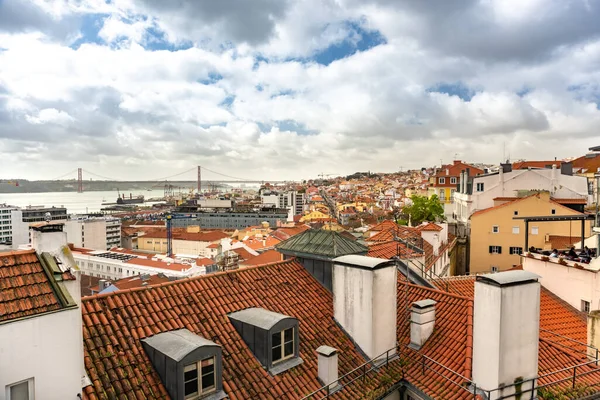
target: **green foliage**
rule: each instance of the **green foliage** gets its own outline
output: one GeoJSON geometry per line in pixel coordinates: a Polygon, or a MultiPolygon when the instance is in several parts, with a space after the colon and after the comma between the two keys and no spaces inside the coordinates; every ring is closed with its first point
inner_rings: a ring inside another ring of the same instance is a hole
{"type": "Polygon", "coordinates": [[[418,225],[425,221],[429,221],[444,220],[444,209],[438,197],[435,194],[430,197],[414,195],[411,198],[412,204],[404,207],[402,210],[403,213],[409,216],[411,224],[414,226],[418,225]]]}

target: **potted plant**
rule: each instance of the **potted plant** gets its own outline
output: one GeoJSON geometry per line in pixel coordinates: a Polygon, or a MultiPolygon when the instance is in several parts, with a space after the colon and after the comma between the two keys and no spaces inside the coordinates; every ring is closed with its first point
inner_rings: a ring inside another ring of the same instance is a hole
{"type": "Polygon", "coordinates": [[[547,256],[542,256],[541,259],[543,261],[548,261],[551,259],[547,256]]]}

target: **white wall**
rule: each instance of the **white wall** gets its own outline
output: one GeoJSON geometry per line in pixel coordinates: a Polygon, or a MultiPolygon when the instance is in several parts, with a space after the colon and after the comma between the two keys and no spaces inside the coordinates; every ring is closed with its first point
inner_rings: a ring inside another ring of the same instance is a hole
{"type": "Polygon", "coordinates": [[[0,325],[0,400],[5,400],[5,386],[33,377],[35,381],[35,398],[47,400],[77,400],[77,394],[81,393],[81,380],[84,373],[82,369],[83,353],[81,314],[80,308],[76,308],[7,323],[0,325]]]}
{"type": "Polygon", "coordinates": [[[467,222],[471,214],[478,210],[494,207],[494,197],[515,197],[519,190],[530,190],[549,191],[552,197],[561,198],[584,198],[589,201],[587,178],[579,176],[562,175],[558,169],[537,169],[533,170],[515,170],[511,172],[473,177],[473,191],[471,195],[455,194],[455,204],[454,211],[458,216],[458,221],[467,222]],[[484,191],[476,192],[478,182],[484,184],[484,191]]]}
{"type": "MultiPolygon", "coordinates": [[[[518,377],[526,380],[537,376],[538,362],[540,295],[540,284],[535,282],[500,287],[495,285],[476,281],[475,288],[473,334],[473,381],[483,390],[492,390],[504,385],[512,385],[518,377]]],[[[504,395],[514,394],[514,386],[492,394],[492,400],[504,395]]],[[[522,384],[522,391],[532,386],[522,384]]]]}
{"type": "Polygon", "coordinates": [[[394,265],[373,271],[334,263],[333,278],[334,317],[371,360],[390,349],[395,348],[396,342],[396,282],[396,269],[394,265]]]}
{"type": "MultiPolygon", "coordinates": [[[[600,309],[600,278],[597,271],[592,271],[561,265],[557,263],[558,259],[550,259],[553,261],[543,261],[537,258],[522,257],[523,270],[532,272],[541,276],[540,282],[546,288],[578,310],[581,310],[581,300],[589,301],[592,310],[596,310],[600,309]]],[[[600,259],[596,259],[595,261],[600,261],[600,259]]],[[[584,266],[588,268],[589,264],[584,266]]]]}

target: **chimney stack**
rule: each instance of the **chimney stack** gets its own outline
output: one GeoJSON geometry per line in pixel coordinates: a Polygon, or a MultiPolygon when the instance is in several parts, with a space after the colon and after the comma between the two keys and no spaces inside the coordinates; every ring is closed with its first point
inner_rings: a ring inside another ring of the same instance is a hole
{"type": "Polygon", "coordinates": [[[435,324],[435,307],[436,301],[428,299],[414,302],[411,308],[410,335],[410,347],[416,350],[419,350],[432,334],[435,324]]]}
{"type": "Polygon", "coordinates": [[[539,276],[528,271],[517,270],[477,276],[475,284],[473,327],[473,380],[477,387],[486,390],[500,389],[493,392],[489,400],[501,398],[520,398],[519,393],[528,398],[537,385],[536,380],[528,381],[537,377],[538,367],[539,328],[540,310],[540,289],[539,276]]]}
{"type": "Polygon", "coordinates": [[[316,349],[318,356],[318,378],[323,385],[329,386],[329,390],[332,391],[336,389],[339,385],[337,381],[338,379],[338,354],[336,349],[328,346],[323,345],[316,349]]]}
{"type": "Polygon", "coordinates": [[[367,357],[372,360],[378,359],[385,360],[386,356],[393,356],[396,352],[397,304],[397,271],[394,261],[358,255],[347,255],[333,259],[333,282],[334,318],[350,336],[367,357]]]}

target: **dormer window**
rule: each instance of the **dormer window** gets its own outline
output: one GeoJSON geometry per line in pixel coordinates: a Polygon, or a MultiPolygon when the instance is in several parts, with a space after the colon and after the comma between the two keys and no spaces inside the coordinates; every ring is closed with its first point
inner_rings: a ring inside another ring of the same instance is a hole
{"type": "Polygon", "coordinates": [[[200,395],[211,393],[216,390],[216,382],[215,357],[210,357],[188,365],[184,367],[184,391],[185,399],[196,399],[200,395]]]}
{"type": "Polygon", "coordinates": [[[294,328],[290,328],[283,331],[272,334],[272,360],[274,364],[282,361],[294,356],[294,328]]]}
{"type": "Polygon", "coordinates": [[[230,321],[236,330],[261,364],[272,375],[276,375],[296,366],[303,362],[299,355],[299,342],[298,319],[261,308],[249,308],[229,314],[230,321]]]}
{"type": "Polygon", "coordinates": [[[182,329],[168,332],[164,332],[142,340],[143,347],[168,392],[170,398],[179,400],[190,399],[198,400],[203,399],[218,400],[227,397],[222,387],[222,353],[221,346],[200,336],[193,333],[186,329],[182,329]]]}

